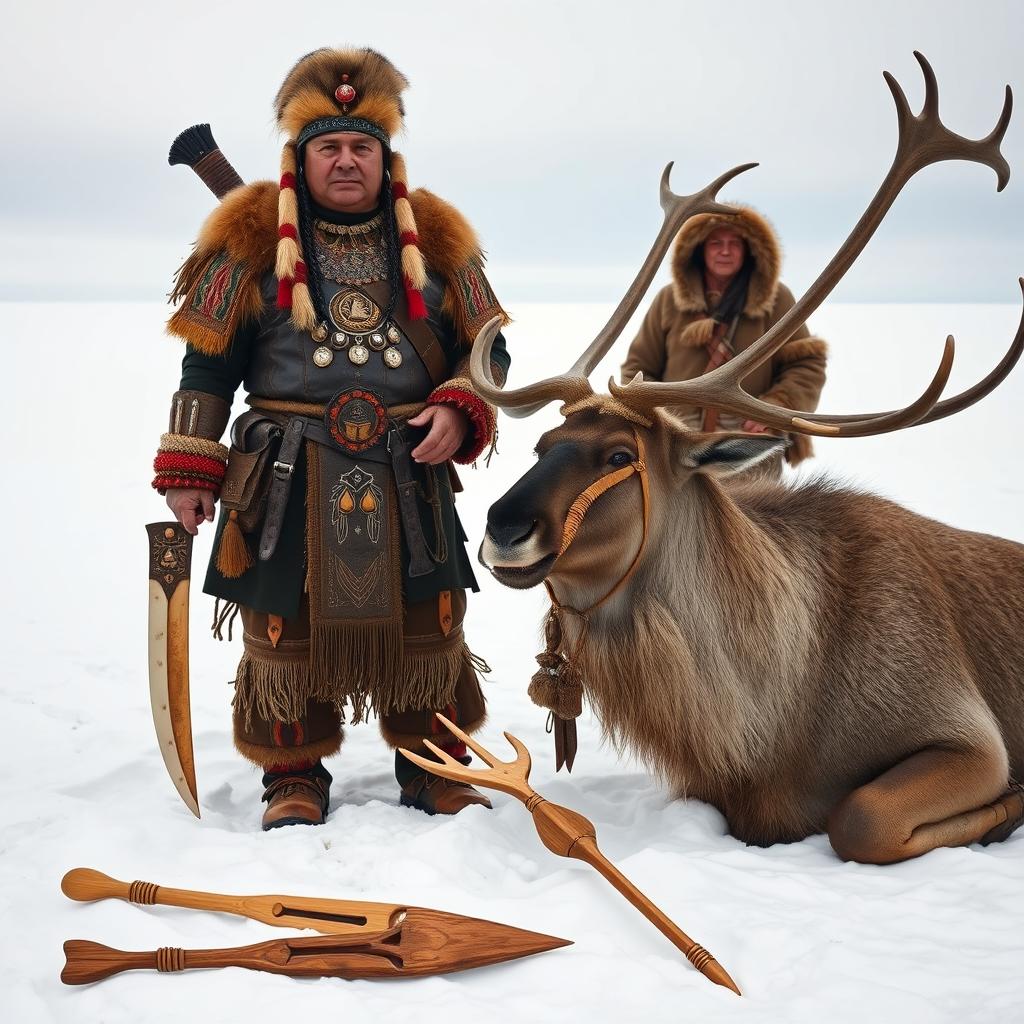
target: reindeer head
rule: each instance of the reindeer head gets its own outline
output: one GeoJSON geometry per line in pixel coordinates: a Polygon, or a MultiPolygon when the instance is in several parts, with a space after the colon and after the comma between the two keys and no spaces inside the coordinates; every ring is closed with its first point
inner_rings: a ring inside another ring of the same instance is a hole
{"type": "Polygon", "coordinates": [[[1006,355],[986,378],[954,397],[939,401],[952,367],[954,343],[948,336],[939,366],[929,386],[916,401],[902,409],[874,414],[832,415],[807,414],[765,403],[744,392],[739,383],[780,348],[829,294],[862,251],[904,185],[924,166],[954,158],[984,164],[996,171],[1000,191],[1009,179],[1009,168],[999,149],[1011,111],[1010,87],[996,128],[983,140],[968,140],[950,131],[939,120],[937,85],[928,61],[915,52],[925,78],[926,94],[921,113],[913,116],[900,85],[888,73],[884,74],[897,106],[899,137],[894,162],[860,221],[821,274],[787,314],[749,348],[697,379],[677,382],[647,382],[640,375],[623,387],[609,381],[610,395],[594,395],[587,377],[608,351],[639,304],[678,230],[691,215],[732,211],[717,202],[717,192],[727,182],[756,164],[737,166],[692,196],[676,196],[669,188],[670,163],[661,179],[661,204],[666,216],[649,255],[609,322],[567,372],[522,388],[501,392],[490,375],[490,350],[500,325],[493,319],[476,338],[470,361],[470,376],[482,397],[515,417],[529,416],[553,400],[561,400],[564,423],[540,437],[537,464],[491,507],[480,557],[499,581],[513,587],[531,587],[554,573],[583,579],[624,578],[637,566],[648,532],[678,505],[678,492],[699,476],[727,474],[745,469],[782,448],[785,442],[765,435],[701,434],[689,431],[661,408],[682,403],[732,412],[783,432],[840,437],[876,435],[948,416],[978,401],[1004,379],[1024,351],[1024,318],[1006,355]]]}
{"type": "Polygon", "coordinates": [[[530,588],[554,573],[570,582],[573,590],[605,593],[626,574],[649,533],[659,534],[663,515],[678,515],[694,476],[727,476],[746,469],[784,449],[788,442],[778,437],[732,433],[706,434],[692,431],[668,414],[655,412],[651,418],[639,415],[610,396],[593,396],[566,410],[565,422],[542,435],[536,446],[537,462],[488,512],[487,527],[479,558],[499,581],[513,588],[530,588]]]}

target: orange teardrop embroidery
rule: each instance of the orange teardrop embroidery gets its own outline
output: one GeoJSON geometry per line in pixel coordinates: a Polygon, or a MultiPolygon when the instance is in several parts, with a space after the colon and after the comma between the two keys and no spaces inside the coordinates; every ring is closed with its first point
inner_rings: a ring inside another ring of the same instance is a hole
{"type": "Polygon", "coordinates": [[[338,501],[338,507],[343,514],[348,515],[354,510],[355,504],[353,496],[349,489],[345,488],[338,501]]]}
{"type": "Polygon", "coordinates": [[[373,513],[377,510],[378,504],[372,493],[370,488],[367,488],[361,500],[360,505],[361,510],[367,514],[373,513]]]}

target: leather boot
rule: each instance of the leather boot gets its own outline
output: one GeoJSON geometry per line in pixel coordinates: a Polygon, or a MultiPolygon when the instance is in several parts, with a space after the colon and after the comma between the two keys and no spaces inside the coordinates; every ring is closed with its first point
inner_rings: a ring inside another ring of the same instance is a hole
{"type": "MultiPolygon", "coordinates": [[[[404,758],[400,752],[396,751],[395,774],[401,788],[400,805],[416,808],[430,815],[439,814],[455,815],[468,806],[477,805],[492,808],[490,800],[469,784],[451,781],[421,769],[404,758]]],[[[431,760],[437,760],[430,752],[422,751],[422,756],[431,760]]],[[[464,764],[470,764],[471,757],[457,758],[464,764]]]]}
{"type": "Polygon", "coordinates": [[[324,823],[329,803],[329,792],[332,776],[320,762],[307,770],[264,774],[263,781],[265,788],[262,800],[268,804],[262,820],[262,827],[264,831],[279,827],[298,824],[317,825],[324,823]]]}

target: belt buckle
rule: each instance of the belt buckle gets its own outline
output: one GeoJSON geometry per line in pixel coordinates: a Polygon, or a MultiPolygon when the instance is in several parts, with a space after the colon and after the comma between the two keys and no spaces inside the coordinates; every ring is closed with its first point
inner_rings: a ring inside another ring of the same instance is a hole
{"type": "Polygon", "coordinates": [[[351,455],[367,450],[378,443],[388,428],[389,420],[386,407],[380,395],[363,387],[340,391],[326,406],[324,420],[327,431],[336,446],[351,455]]]}

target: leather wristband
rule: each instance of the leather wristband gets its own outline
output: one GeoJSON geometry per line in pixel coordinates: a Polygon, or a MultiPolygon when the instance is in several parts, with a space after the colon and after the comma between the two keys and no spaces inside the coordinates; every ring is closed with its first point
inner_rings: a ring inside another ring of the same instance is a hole
{"type": "Polygon", "coordinates": [[[151,484],[161,495],[170,489],[198,489],[218,492],[225,473],[227,449],[219,443],[230,416],[230,404],[219,397],[202,392],[178,390],[172,398],[167,432],[161,436],[159,448],[154,463],[155,476],[151,484]]]}
{"type": "Polygon", "coordinates": [[[203,392],[187,390],[179,390],[172,396],[168,427],[168,433],[219,441],[224,432],[230,417],[230,404],[219,397],[203,392]]]}

